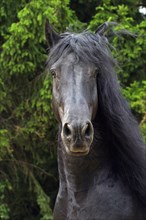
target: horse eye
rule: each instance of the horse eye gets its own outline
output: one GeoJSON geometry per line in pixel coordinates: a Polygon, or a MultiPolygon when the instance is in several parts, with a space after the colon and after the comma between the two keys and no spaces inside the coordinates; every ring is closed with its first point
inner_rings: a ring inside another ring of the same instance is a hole
{"type": "Polygon", "coordinates": [[[96,68],[93,73],[93,77],[96,78],[99,74],[100,70],[99,72],[99,68],[96,68]]]}
{"type": "Polygon", "coordinates": [[[97,74],[97,70],[93,72],[93,77],[96,78],[97,74]]]}
{"type": "Polygon", "coordinates": [[[51,74],[53,77],[54,78],[56,78],[56,74],[55,70],[51,69],[53,70],[50,70],[51,74]]]}

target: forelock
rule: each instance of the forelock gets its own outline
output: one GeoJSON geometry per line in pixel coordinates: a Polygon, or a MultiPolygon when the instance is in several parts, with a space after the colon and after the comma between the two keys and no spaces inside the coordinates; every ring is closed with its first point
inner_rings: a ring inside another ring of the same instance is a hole
{"type": "Polygon", "coordinates": [[[72,33],[67,33],[61,34],[61,40],[51,49],[48,60],[48,65],[50,66],[63,56],[66,56],[71,53],[75,53],[75,54],[78,58],[84,62],[92,63],[96,65],[102,65],[103,62],[108,59],[108,60],[112,61],[111,55],[109,51],[109,44],[106,38],[97,34],[96,34],[91,33],[86,31],[78,34],[72,33]]]}

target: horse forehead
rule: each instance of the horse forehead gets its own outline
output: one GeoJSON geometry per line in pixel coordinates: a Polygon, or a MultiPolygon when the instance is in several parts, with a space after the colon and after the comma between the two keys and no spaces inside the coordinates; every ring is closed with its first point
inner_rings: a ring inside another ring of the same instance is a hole
{"type": "Polygon", "coordinates": [[[64,69],[66,68],[67,72],[68,70],[72,70],[75,74],[79,76],[80,75],[85,72],[88,73],[94,68],[94,65],[91,63],[84,62],[83,60],[79,59],[77,55],[73,53],[72,53],[68,55],[64,57],[63,56],[62,62],[63,68],[64,66],[63,70],[64,69]]]}
{"type": "Polygon", "coordinates": [[[62,70],[66,72],[67,71],[68,73],[68,70],[72,70],[77,73],[82,72],[90,72],[93,68],[94,70],[94,64],[92,63],[86,62],[82,59],[78,57],[77,53],[73,52],[72,52],[68,54],[64,53],[62,55],[52,66],[51,68],[53,69],[57,69],[57,67],[61,67],[62,70]]]}
{"type": "Polygon", "coordinates": [[[69,53],[71,54],[63,55],[62,58],[63,63],[67,64],[70,63],[75,63],[77,59],[77,55],[74,53],[69,53]]]}

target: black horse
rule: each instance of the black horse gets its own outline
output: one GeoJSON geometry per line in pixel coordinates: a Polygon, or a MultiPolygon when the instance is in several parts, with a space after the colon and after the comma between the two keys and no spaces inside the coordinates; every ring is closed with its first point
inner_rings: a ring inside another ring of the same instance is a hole
{"type": "Polygon", "coordinates": [[[108,23],[106,23],[100,26],[95,34],[87,32],[77,34],[73,33],[66,33],[59,35],[53,30],[48,22],[46,22],[46,36],[50,46],[50,52],[48,60],[48,66],[53,78],[53,106],[56,117],[59,123],[58,158],[59,176],[60,184],[54,211],[54,220],[146,220],[146,169],[145,146],[143,142],[139,131],[138,124],[132,114],[127,103],[121,94],[120,89],[114,69],[115,64],[109,51],[107,39],[103,35],[108,23]]]}

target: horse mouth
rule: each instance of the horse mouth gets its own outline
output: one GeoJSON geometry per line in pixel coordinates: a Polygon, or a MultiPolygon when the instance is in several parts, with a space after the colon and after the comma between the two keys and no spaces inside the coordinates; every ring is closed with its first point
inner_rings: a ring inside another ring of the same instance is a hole
{"type": "Polygon", "coordinates": [[[87,152],[70,152],[70,155],[79,157],[80,156],[86,156],[88,154],[88,150],[87,152]]]}
{"type": "Polygon", "coordinates": [[[67,153],[72,156],[85,156],[89,153],[89,149],[86,149],[82,150],[84,149],[78,150],[80,149],[76,150],[67,149],[67,153]]]}

